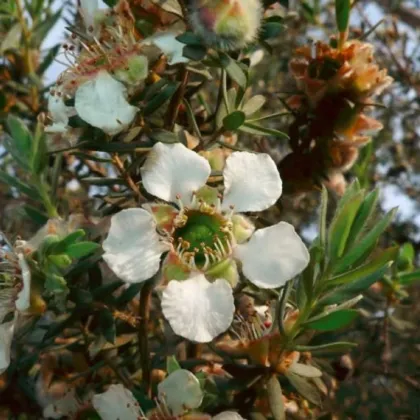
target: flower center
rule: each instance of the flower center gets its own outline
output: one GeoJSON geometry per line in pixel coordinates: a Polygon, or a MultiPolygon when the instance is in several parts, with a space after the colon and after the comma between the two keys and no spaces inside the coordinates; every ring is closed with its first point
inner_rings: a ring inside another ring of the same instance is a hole
{"type": "Polygon", "coordinates": [[[175,230],[173,237],[178,246],[177,250],[181,258],[188,264],[204,270],[208,268],[211,263],[215,262],[219,262],[229,254],[231,248],[230,221],[219,214],[212,214],[198,210],[186,210],[183,215],[182,223],[175,230]]]}

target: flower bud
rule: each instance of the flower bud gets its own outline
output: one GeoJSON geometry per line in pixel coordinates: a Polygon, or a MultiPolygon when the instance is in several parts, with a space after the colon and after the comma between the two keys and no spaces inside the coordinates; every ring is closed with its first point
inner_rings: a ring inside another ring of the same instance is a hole
{"type": "Polygon", "coordinates": [[[241,48],[245,46],[256,38],[260,26],[262,15],[261,3],[257,0],[194,0],[191,5],[190,14],[189,18],[193,29],[197,34],[201,35],[205,43],[220,50],[233,50],[241,48]]]}

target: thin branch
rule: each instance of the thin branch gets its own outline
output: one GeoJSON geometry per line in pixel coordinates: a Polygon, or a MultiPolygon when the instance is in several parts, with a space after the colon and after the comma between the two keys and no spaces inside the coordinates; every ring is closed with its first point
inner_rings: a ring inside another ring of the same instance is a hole
{"type": "Polygon", "coordinates": [[[148,327],[150,316],[151,297],[153,289],[154,279],[149,279],[144,285],[141,290],[139,305],[139,316],[140,320],[138,330],[139,349],[140,353],[142,374],[142,382],[146,393],[150,398],[151,394],[151,371],[148,336],[148,327]]]}
{"type": "Polygon", "coordinates": [[[125,170],[124,166],[119,156],[115,153],[112,157],[112,160],[115,166],[118,170],[120,174],[125,180],[130,188],[134,193],[138,201],[145,201],[145,200],[138,187],[131,177],[129,173],[125,170]]]}

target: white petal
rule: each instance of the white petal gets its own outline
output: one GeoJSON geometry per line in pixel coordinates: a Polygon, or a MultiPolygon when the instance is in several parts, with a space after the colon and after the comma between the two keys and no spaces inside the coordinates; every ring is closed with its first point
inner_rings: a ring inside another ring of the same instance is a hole
{"type": "Polygon", "coordinates": [[[168,250],[168,246],[159,241],[159,236],[156,231],[156,226],[152,215],[145,210],[141,209],[125,209],[111,217],[111,225],[108,236],[103,244],[104,253],[103,258],[115,274],[124,281],[132,283],[142,282],[150,278],[158,271],[160,263],[160,257],[163,252],[168,250]]]}
{"type": "Polygon", "coordinates": [[[192,341],[199,342],[209,342],[215,337],[227,330],[232,322],[234,310],[234,302],[231,288],[228,282],[222,279],[218,279],[211,284],[203,275],[200,274],[185,281],[171,281],[163,292],[162,307],[163,313],[170,324],[175,333],[192,341]]]}
{"type": "Polygon", "coordinates": [[[171,411],[174,416],[182,415],[185,411],[197,408],[201,405],[203,398],[203,393],[198,379],[189,370],[179,369],[170,374],[167,378],[158,385],[159,399],[165,402],[167,406],[171,411]]]}
{"type": "Polygon", "coordinates": [[[60,419],[64,417],[68,418],[74,418],[79,410],[81,405],[78,400],[77,396],[74,389],[71,389],[62,397],[50,404],[45,407],[43,411],[43,416],[47,419],[51,418],[56,419],[60,419]]]}
{"type": "Polygon", "coordinates": [[[180,63],[185,63],[189,62],[189,58],[183,57],[183,49],[186,45],[175,39],[179,35],[169,32],[163,32],[154,35],[146,39],[141,43],[144,45],[148,45],[153,44],[161,50],[163,54],[167,57],[169,66],[180,63]]]}
{"type": "Polygon", "coordinates": [[[262,288],[274,288],[282,286],[289,280],[304,270],[309,261],[309,254],[307,249],[301,239],[295,231],[293,226],[285,222],[281,222],[277,224],[263,229],[257,230],[247,243],[238,245],[235,251],[235,255],[242,263],[242,270],[245,276],[255,285],[262,288]]]}
{"type": "Polygon", "coordinates": [[[23,282],[23,286],[22,290],[18,293],[18,297],[15,303],[16,309],[21,312],[26,311],[30,306],[30,300],[31,278],[31,273],[28,265],[23,254],[19,253],[18,255],[19,265],[21,270],[23,282]]]}
{"type": "Polygon", "coordinates": [[[227,411],[219,414],[214,417],[212,417],[212,420],[245,420],[245,419],[241,417],[238,413],[234,412],[227,411]]]}
{"type": "Polygon", "coordinates": [[[46,127],[45,131],[53,133],[56,132],[66,132],[69,120],[69,115],[71,112],[71,108],[66,106],[61,96],[55,95],[50,94],[48,100],[48,109],[52,119],[53,123],[51,126],[46,127]]]}
{"type": "Polygon", "coordinates": [[[100,416],[102,420],[138,420],[140,418],[140,409],[138,403],[131,392],[120,384],[116,385],[111,385],[105,393],[93,395],[92,404],[93,406],[100,416]]]}
{"type": "Polygon", "coordinates": [[[112,77],[105,71],[100,71],[95,78],[84,83],[77,89],[75,97],[75,107],[78,114],[83,120],[111,135],[116,134],[125,129],[133,120],[139,109],[129,104],[126,100],[126,89],[123,84],[112,77]]]}
{"type": "Polygon", "coordinates": [[[153,148],[141,170],[142,175],[143,185],[148,192],[161,199],[166,201],[173,202],[177,201],[176,197],[179,193],[183,202],[187,205],[190,203],[193,191],[197,190],[205,184],[211,172],[210,166],[207,160],[196,153],[190,150],[180,143],[171,144],[157,143],[153,148]]]}
{"type": "Polygon", "coordinates": [[[98,4],[98,0],[80,0],[81,12],[86,28],[90,27],[90,26],[94,27],[94,21],[95,15],[97,12],[99,8],[98,4]]]}
{"type": "Polygon", "coordinates": [[[228,158],[223,172],[225,191],[222,205],[223,209],[227,209],[233,205],[236,212],[253,211],[258,211],[265,210],[276,202],[281,195],[282,191],[282,183],[279,173],[273,160],[268,154],[257,154],[246,152],[234,152],[228,158]]]}
{"type": "Polygon", "coordinates": [[[13,337],[14,331],[15,320],[14,320],[0,324],[0,374],[2,374],[8,367],[10,363],[10,357],[11,345],[13,337]]]}

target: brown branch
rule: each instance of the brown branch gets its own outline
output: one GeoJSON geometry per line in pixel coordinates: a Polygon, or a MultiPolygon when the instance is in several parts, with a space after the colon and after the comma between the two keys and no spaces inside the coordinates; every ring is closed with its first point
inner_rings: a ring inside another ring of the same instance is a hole
{"type": "Polygon", "coordinates": [[[170,130],[168,131],[173,131],[177,116],[178,116],[179,108],[182,102],[185,92],[188,81],[189,71],[183,65],[180,71],[180,75],[181,83],[171,100],[165,120],[165,126],[170,130]]]}
{"type": "Polygon", "coordinates": [[[125,169],[123,163],[118,155],[119,154],[114,153],[112,157],[113,162],[122,177],[123,177],[130,188],[134,193],[138,201],[146,201],[135,182],[133,180],[130,175],[125,169]]]}
{"type": "Polygon", "coordinates": [[[395,6],[395,2],[390,0],[377,0],[377,3],[388,12],[393,14],[399,18],[400,20],[414,28],[420,27],[420,11],[415,9],[416,8],[411,8],[399,5],[395,6]]]}
{"type": "Polygon", "coordinates": [[[142,372],[142,381],[146,394],[151,398],[151,370],[148,335],[148,327],[150,316],[151,297],[152,295],[154,279],[149,279],[143,286],[140,293],[139,310],[139,318],[140,318],[138,330],[138,336],[140,356],[141,360],[140,360],[142,372]]]}

